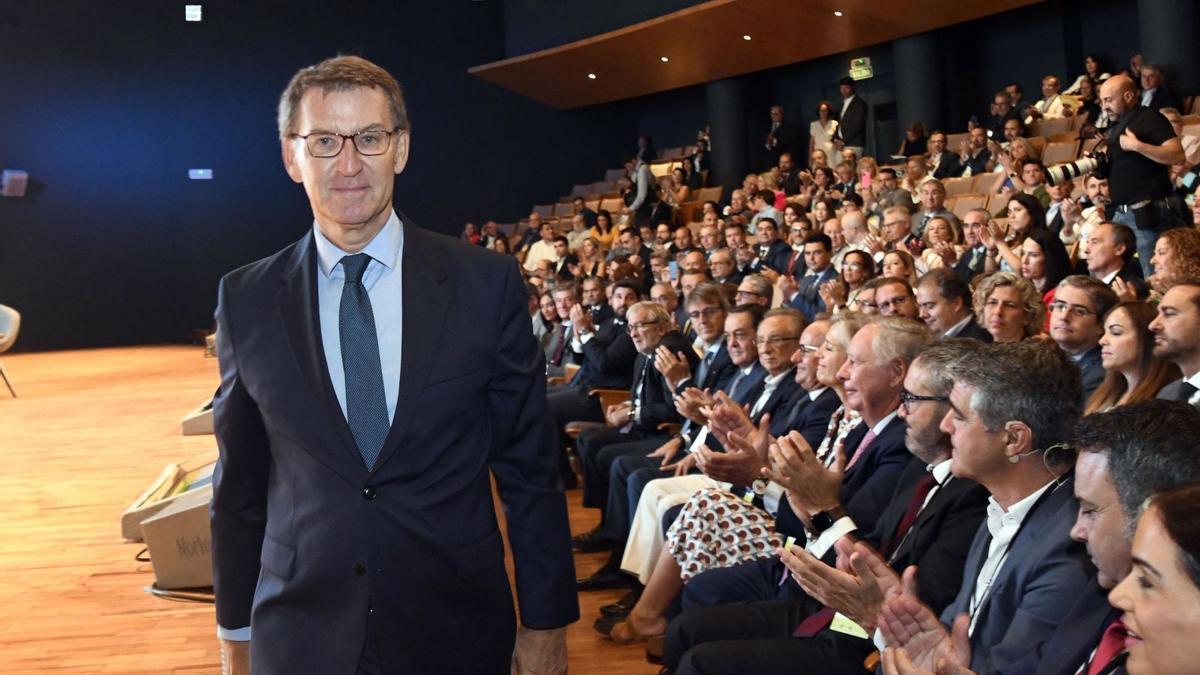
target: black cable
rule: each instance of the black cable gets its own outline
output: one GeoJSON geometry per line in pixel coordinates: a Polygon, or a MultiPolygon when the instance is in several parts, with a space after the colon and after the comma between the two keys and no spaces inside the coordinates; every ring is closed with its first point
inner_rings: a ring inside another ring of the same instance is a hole
{"type": "Polygon", "coordinates": [[[168,600],[180,602],[195,602],[209,604],[215,604],[215,597],[211,587],[203,588],[190,589],[168,590],[159,588],[155,582],[146,588],[148,592],[157,597],[168,600]]]}

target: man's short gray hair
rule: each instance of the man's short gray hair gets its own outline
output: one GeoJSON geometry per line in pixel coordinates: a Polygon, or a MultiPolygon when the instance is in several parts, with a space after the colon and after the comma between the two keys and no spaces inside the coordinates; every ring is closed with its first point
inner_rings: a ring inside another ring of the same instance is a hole
{"type": "Polygon", "coordinates": [[[360,57],[343,55],[327,59],[319,63],[302,69],[294,75],[280,97],[277,115],[277,123],[281,141],[295,132],[296,116],[300,101],[308,90],[315,87],[325,92],[344,91],[361,87],[370,89],[378,87],[387,97],[393,125],[403,131],[410,130],[410,122],[401,86],[392,75],[378,65],[360,57]]]}
{"type": "Polygon", "coordinates": [[[880,328],[874,337],[872,347],[876,364],[883,365],[899,359],[907,366],[923,351],[931,345],[935,339],[931,330],[924,324],[908,318],[879,316],[870,322],[880,328]]]}

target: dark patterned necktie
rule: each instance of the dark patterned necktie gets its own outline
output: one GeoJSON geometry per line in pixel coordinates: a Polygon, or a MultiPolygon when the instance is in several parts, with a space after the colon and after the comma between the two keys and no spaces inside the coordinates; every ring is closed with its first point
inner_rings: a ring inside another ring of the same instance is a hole
{"type": "Polygon", "coordinates": [[[339,312],[339,328],[345,383],[347,420],[366,467],[372,469],[379,455],[390,426],[383,382],[377,334],[371,305],[367,290],[363,284],[363,277],[371,258],[364,253],[344,257],[341,262],[345,274],[345,278],[339,312]]]}

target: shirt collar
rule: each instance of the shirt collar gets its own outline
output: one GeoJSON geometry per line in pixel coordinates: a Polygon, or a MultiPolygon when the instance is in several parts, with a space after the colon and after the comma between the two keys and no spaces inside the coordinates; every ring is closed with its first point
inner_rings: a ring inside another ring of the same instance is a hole
{"type": "Polygon", "coordinates": [[[1010,539],[1034,505],[1045,491],[1056,482],[1052,480],[1016,503],[1006,511],[1000,505],[993,497],[989,497],[989,502],[987,508],[987,525],[989,532],[994,539],[999,539],[1001,534],[1006,534],[1010,539]]]}
{"type": "Polygon", "coordinates": [[[1107,285],[1111,284],[1114,278],[1118,275],[1121,270],[1119,267],[1100,279],[1107,285]]]}
{"type": "Polygon", "coordinates": [[[809,391],[808,394],[810,401],[814,401],[825,392],[829,388],[826,386],[820,386],[809,391]]]}
{"type": "Polygon", "coordinates": [[[965,318],[958,322],[943,334],[943,337],[950,337],[957,336],[973,318],[973,315],[968,314],[965,318]]]}
{"type": "Polygon", "coordinates": [[[764,380],[765,386],[765,390],[773,390],[782,380],[790,375],[794,372],[790,369],[779,374],[766,376],[764,380]]]}
{"type": "Polygon", "coordinates": [[[948,458],[938,463],[927,467],[927,471],[931,473],[936,483],[940,486],[944,485],[948,481],[951,476],[951,466],[952,460],[948,458]]]}
{"type": "MultiPolygon", "coordinates": [[[[402,224],[393,209],[384,226],[361,251],[391,270],[396,268],[403,246],[404,237],[402,224]]],[[[328,278],[343,257],[349,254],[335,245],[323,234],[318,223],[314,220],[313,229],[319,267],[323,275],[328,278]]]]}
{"type": "Polygon", "coordinates": [[[883,418],[874,425],[871,430],[876,436],[879,436],[891,421],[896,417],[899,408],[897,408],[883,418]]]}
{"type": "Polygon", "coordinates": [[[1191,384],[1200,388],[1200,370],[1189,377],[1185,378],[1185,381],[1191,384]]]}

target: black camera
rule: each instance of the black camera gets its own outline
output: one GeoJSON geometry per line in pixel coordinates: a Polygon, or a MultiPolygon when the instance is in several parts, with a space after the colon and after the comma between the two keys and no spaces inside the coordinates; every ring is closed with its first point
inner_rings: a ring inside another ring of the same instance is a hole
{"type": "Polygon", "coordinates": [[[1074,161],[1049,167],[1045,169],[1047,184],[1052,185],[1064,184],[1084,175],[1093,174],[1100,178],[1107,178],[1109,167],[1108,157],[1105,152],[1094,151],[1074,161]]]}

